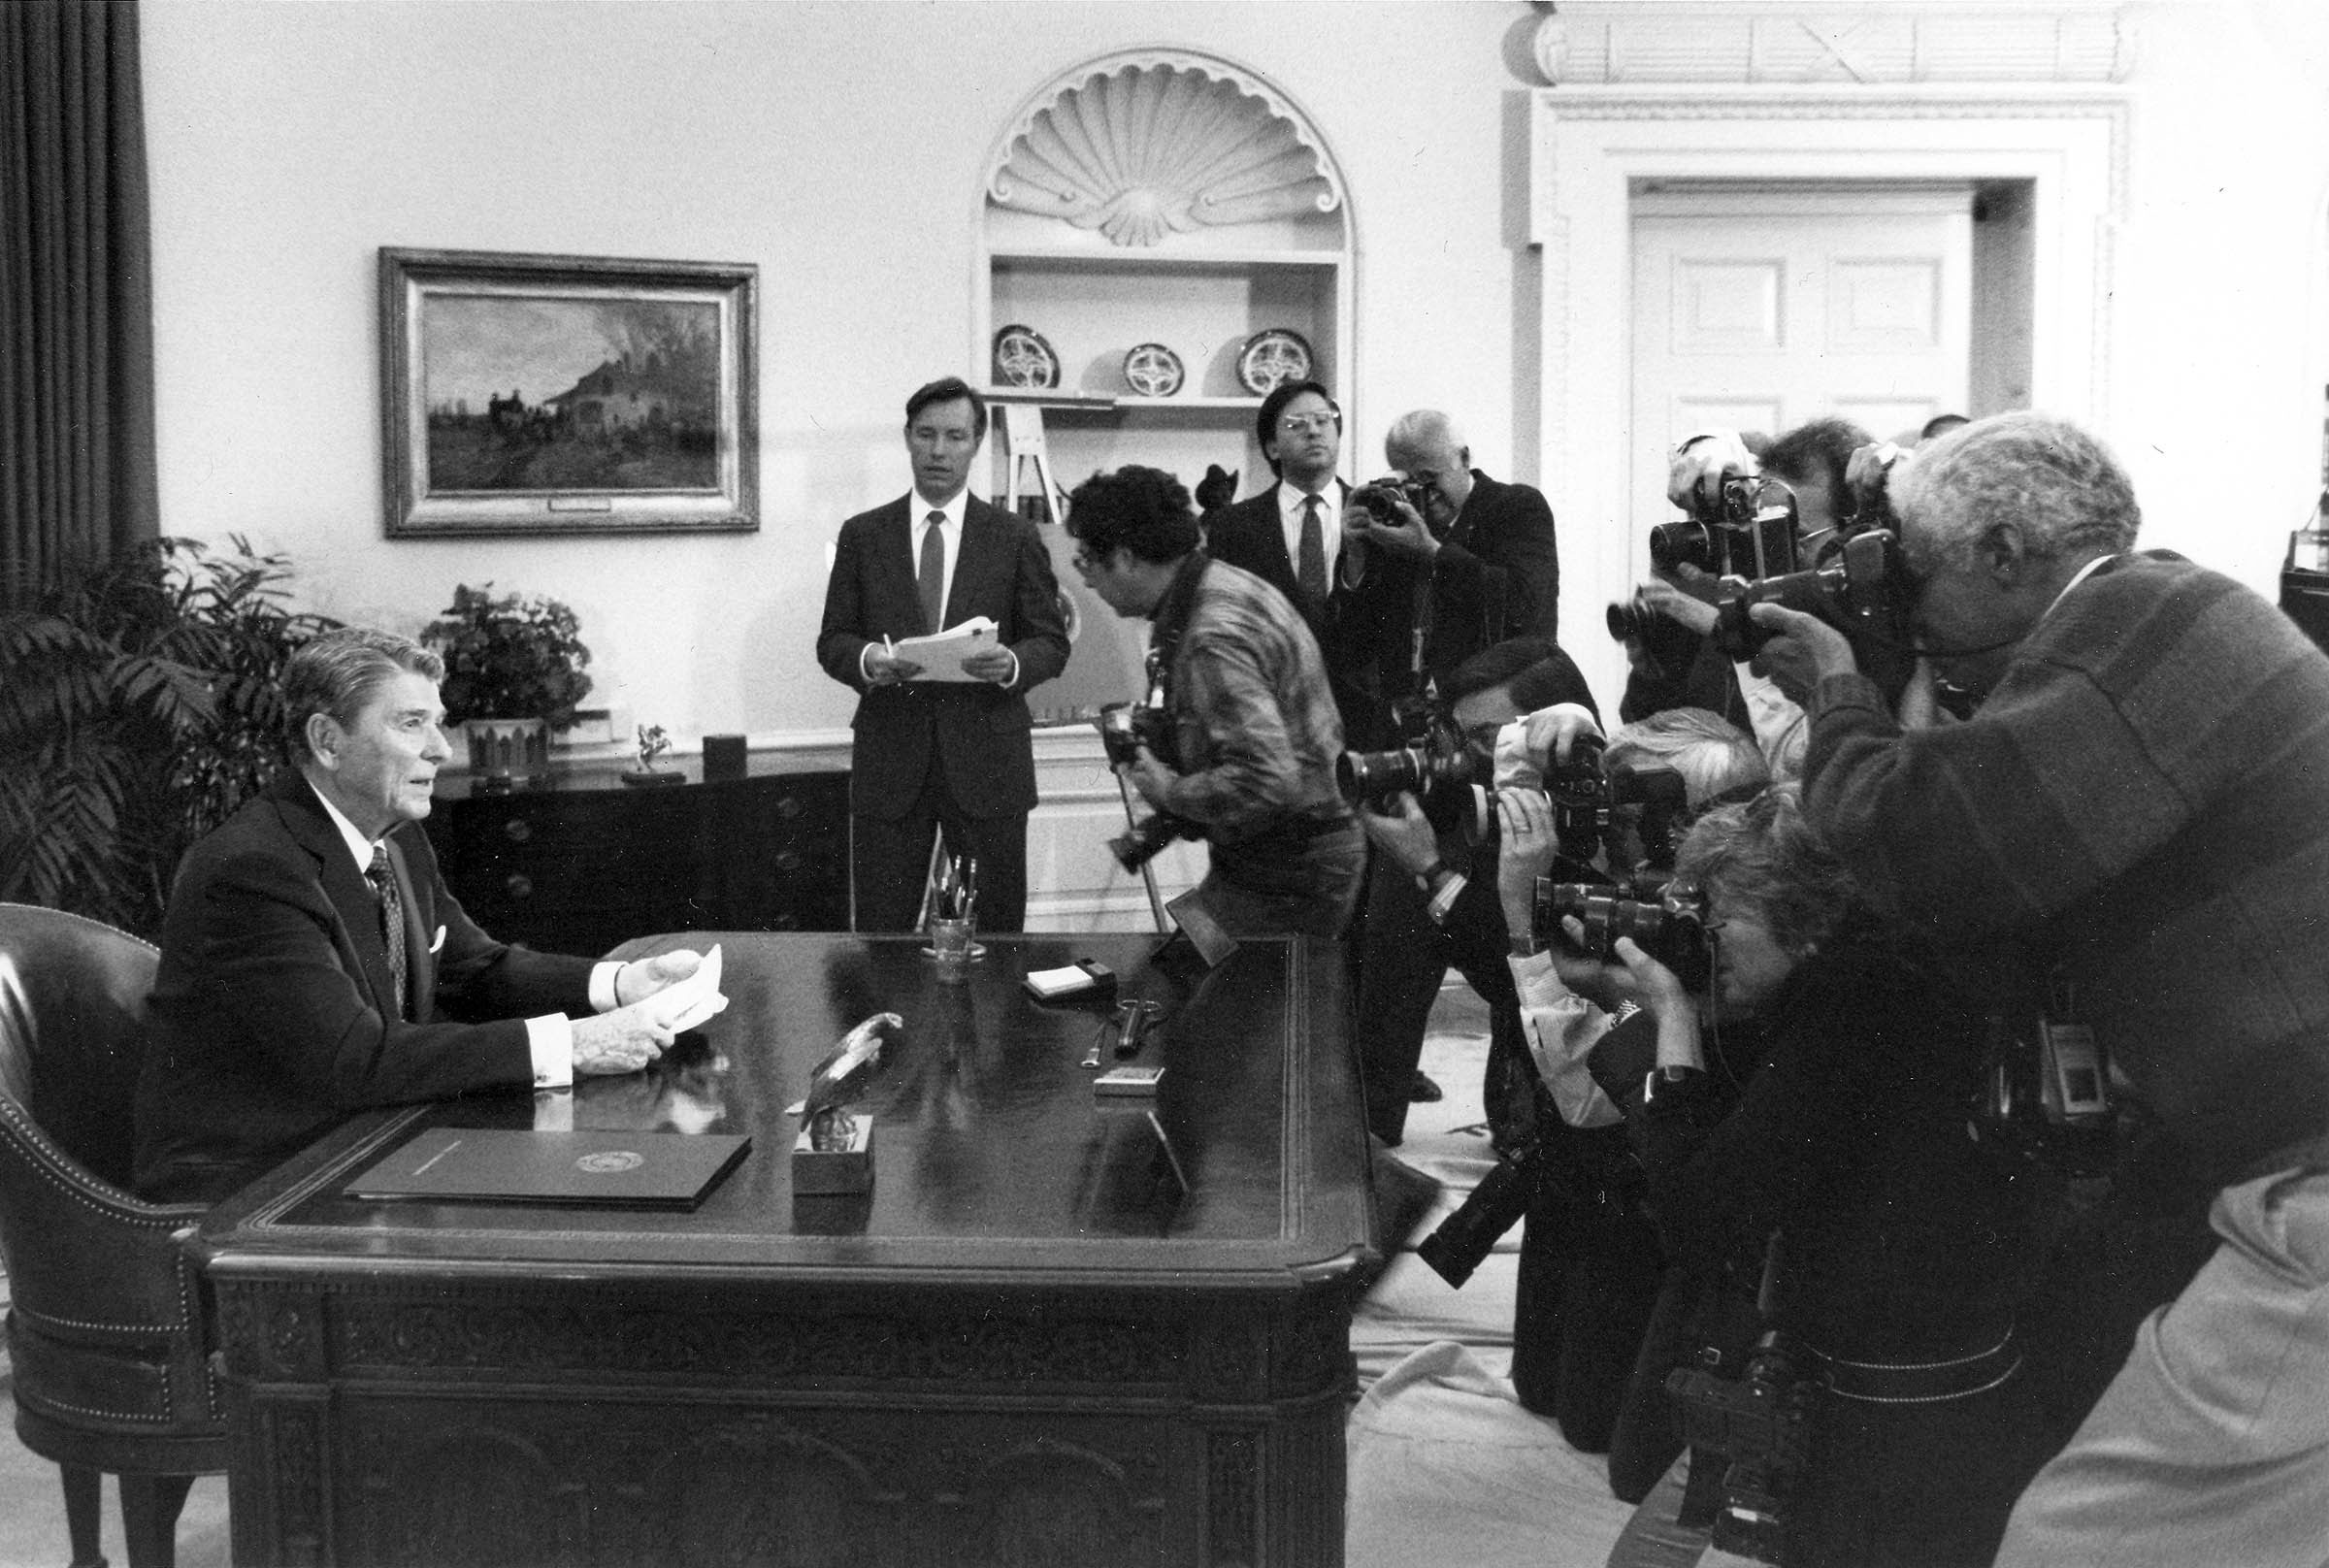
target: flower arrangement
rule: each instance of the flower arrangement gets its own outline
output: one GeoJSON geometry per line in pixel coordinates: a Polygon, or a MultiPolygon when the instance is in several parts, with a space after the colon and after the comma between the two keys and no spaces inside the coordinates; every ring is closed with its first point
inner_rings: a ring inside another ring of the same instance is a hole
{"type": "Polygon", "coordinates": [[[592,679],[585,670],[591,654],[578,637],[578,621],[567,604],[545,596],[493,595],[489,581],[480,587],[457,586],[449,608],[424,631],[422,640],[441,654],[446,666],[441,693],[449,722],[493,718],[537,718],[555,728],[572,723],[577,702],[591,691],[592,679]]]}

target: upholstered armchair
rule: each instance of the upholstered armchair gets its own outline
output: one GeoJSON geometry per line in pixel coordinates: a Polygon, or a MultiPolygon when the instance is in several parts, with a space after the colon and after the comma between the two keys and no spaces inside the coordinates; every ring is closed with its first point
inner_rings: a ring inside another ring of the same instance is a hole
{"type": "Polygon", "coordinates": [[[60,1464],[76,1565],[99,1564],[100,1474],[117,1474],[131,1568],[171,1563],[178,1516],[194,1476],[227,1468],[222,1396],[209,1359],[202,1280],[180,1237],[203,1214],[201,1206],[146,1204],[129,1193],[132,1114],[147,998],[158,962],[154,948],[108,926],[60,911],[0,902],[0,1251],[8,1275],[7,1334],[18,1436],[31,1451],[60,1464]]]}

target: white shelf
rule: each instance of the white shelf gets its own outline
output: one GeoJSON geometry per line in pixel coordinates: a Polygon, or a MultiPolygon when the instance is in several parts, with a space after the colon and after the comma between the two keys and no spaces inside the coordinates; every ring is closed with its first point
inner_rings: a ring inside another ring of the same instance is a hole
{"type": "Polygon", "coordinates": [[[1331,272],[1347,259],[1340,251],[1297,251],[1260,249],[1219,250],[1175,250],[1163,247],[1113,248],[1010,246],[994,248],[988,253],[994,266],[1085,266],[1127,271],[1164,271],[1207,269],[1245,271],[1258,267],[1317,269],[1331,272]]]}
{"type": "Polygon", "coordinates": [[[1092,411],[1138,412],[1187,410],[1195,412],[1227,411],[1250,412],[1259,408],[1263,399],[1257,396],[1232,397],[1207,396],[1144,397],[1131,394],[1118,396],[1069,393],[1052,389],[988,387],[983,394],[989,402],[1030,405],[1069,412],[1092,411]]]}

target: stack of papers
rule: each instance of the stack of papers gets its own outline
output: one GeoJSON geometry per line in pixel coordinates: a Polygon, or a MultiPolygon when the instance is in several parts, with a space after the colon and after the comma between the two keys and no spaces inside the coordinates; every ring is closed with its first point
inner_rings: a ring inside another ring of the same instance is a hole
{"type": "Polygon", "coordinates": [[[693,1029],[725,1008],[728,999],[719,991],[723,964],[721,948],[715,944],[703,958],[698,969],[686,978],[665,988],[640,1004],[652,1020],[677,1033],[693,1029]]]}
{"type": "Polygon", "coordinates": [[[891,653],[921,666],[920,673],[913,678],[920,681],[969,682],[979,678],[964,672],[962,665],[967,658],[999,646],[997,623],[981,614],[939,633],[898,640],[889,645],[891,653]]]}

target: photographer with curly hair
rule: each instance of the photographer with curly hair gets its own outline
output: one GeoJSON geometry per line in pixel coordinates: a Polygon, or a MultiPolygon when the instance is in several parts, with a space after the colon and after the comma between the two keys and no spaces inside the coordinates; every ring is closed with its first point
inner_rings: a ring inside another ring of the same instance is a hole
{"type": "MultiPolygon", "coordinates": [[[[1791,1566],[1985,1563],[2017,1492],[2043,1457],[2013,1321],[2025,1271],[2026,1211],[2014,1176],[1967,1137],[1965,1124],[1982,1059],[1982,1017],[1938,978],[1912,942],[1865,910],[1847,873],[1808,825],[1791,785],[1701,816],[1679,851],[1675,878],[1700,900],[1711,974],[1705,1002],[1629,936],[1615,942],[1640,1007],[1593,1045],[1595,1077],[1624,1111],[1646,1167],[1649,1205],[1669,1260],[1731,1310],[1699,1314],[1678,1340],[1653,1332],[1637,1392],[1661,1385],[1677,1352],[1718,1340],[1758,1290],[1804,1381],[1825,1385],[1809,1413],[1809,1457],[1780,1507],[1791,1566]]],[[[1576,1042],[1598,1032],[1597,1009],[1569,994],[1549,954],[1513,962],[1541,1040],[1576,1042]]],[[[1499,883],[1513,909],[1555,848],[1543,800],[1516,790],[1501,798],[1506,853],[1499,883]]],[[[1734,1328],[1725,1351],[1734,1366],[1744,1349],[1734,1328]]]]}
{"type": "Polygon", "coordinates": [[[1072,562],[1086,584],[1120,615],[1153,622],[1151,658],[1164,690],[1176,755],[1164,759],[1145,743],[1119,770],[1154,808],[1201,831],[1210,847],[1209,874],[1175,905],[1183,920],[1203,919],[1229,938],[1290,934],[1339,937],[1356,902],[1365,861],[1361,833],[1334,780],[1344,736],[1316,640],[1294,606],[1263,578],[1206,555],[1189,493],[1170,474],[1138,465],[1090,477],[1070,498],[1068,529],[1080,545],[1072,562]]]}

